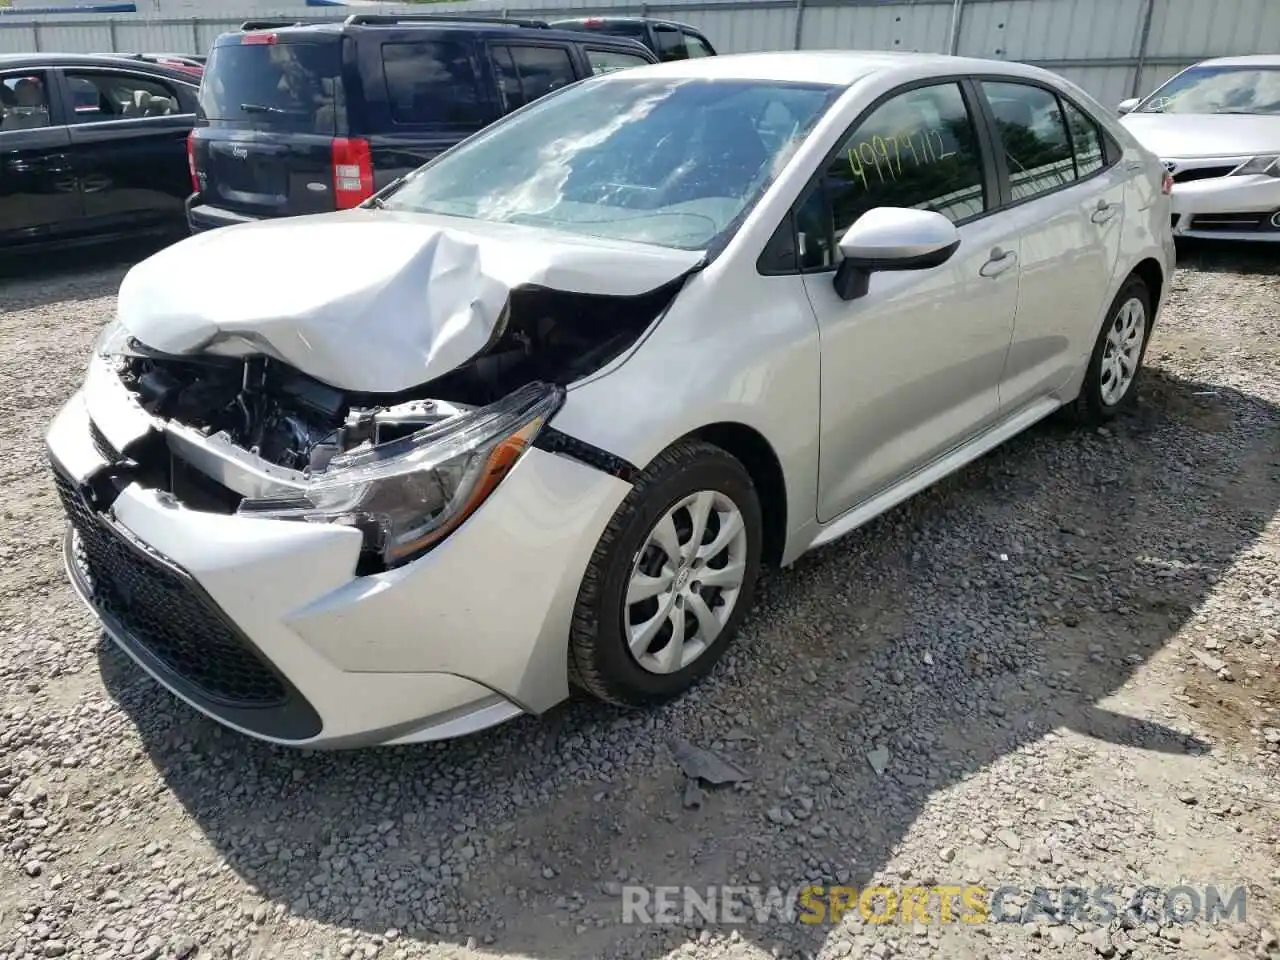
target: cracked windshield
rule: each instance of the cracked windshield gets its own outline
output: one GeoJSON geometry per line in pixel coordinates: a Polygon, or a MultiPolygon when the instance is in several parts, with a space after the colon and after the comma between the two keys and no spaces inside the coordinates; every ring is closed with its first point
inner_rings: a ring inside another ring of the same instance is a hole
{"type": "Polygon", "coordinates": [[[687,80],[630,80],[612,77],[567,90],[502,124],[413,177],[385,201],[384,207],[543,227],[573,233],[694,250],[709,248],[751,207],[839,91],[815,84],[687,80]]]}

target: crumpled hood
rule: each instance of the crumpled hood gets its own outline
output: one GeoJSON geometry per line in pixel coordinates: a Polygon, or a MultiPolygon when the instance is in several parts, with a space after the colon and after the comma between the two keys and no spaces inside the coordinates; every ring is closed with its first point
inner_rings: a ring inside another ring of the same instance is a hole
{"type": "Polygon", "coordinates": [[[1280,154],[1280,117],[1220,114],[1203,115],[1185,114],[1139,114],[1129,113],[1120,120],[1146,148],[1162,158],[1239,157],[1268,154],[1280,154]]]}
{"type": "Polygon", "coordinates": [[[500,333],[511,291],[528,285],[572,293],[630,296],[647,293],[690,272],[701,263],[702,253],[568,235],[516,226],[371,210],[273,220],[222,228],[182,240],[133,267],[120,286],[117,317],[133,337],[155,350],[176,355],[206,353],[240,356],[260,353],[281,360],[336,388],[361,392],[400,392],[424,383],[462,365],[488,347],[500,333]]]}

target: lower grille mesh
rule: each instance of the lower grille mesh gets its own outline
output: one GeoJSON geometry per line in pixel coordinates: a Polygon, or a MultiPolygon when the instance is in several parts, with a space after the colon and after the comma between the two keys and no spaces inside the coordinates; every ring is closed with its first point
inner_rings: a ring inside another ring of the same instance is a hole
{"type": "Polygon", "coordinates": [[[288,697],[284,685],[188,578],[164,558],[140,544],[130,543],[93,513],[68,479],[54,471],[59,497],[77,535],[73,559],[97,609],[120,624],[137,643],[179,677],[213,701],[241,707],[267,707],[283,705],[288,697]]]}

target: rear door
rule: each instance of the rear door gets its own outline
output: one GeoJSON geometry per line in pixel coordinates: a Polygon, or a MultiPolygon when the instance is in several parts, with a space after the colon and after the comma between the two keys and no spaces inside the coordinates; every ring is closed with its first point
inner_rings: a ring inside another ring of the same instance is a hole
{"type": "Polygon", "coordinates": [[[252,217],[273,217],[309,214],[335,210],[334,139],[346,135],[347,93],[344,83],[344,46],[351,42],[338,35],[271,33],[252,31],[221,40],[212,48],[200,88],[197,124],[193,144],[201,204],[252,217]]]}
{"type": "Polygon", "coordinates": [[[370,33],[361,46],[361,73],[365,104],[359,120],[371,143],[375,190],[383,187],[496,120],[501,114],[492,75],[485,61],[485,47],[458,30],[428,33],[418,29],[370,33]]]}
{"type": "Polygon", "coordinates": [[[186,156],[186,139],[194,121],[195,85],[135,70],[96,68],[61,70],[61,93],[68,106],[70,139],[74,165],[83,196],[86,230],[108,230],[114,227],[133,229],[183,219],[183,202],[191,188],[186,156]]]}
{"type": "Polygon", "coordinates": [[[1001,412],[1011,414],[1057,392],[1075,375],[1092,345],[1110,296],[1123,226],[1126,173],[1109,159],[1097,125],[1055,90],[1030,81],[990,77],[978,83],[995,128],[1007,216],[1017,223],[1020,255],[1020,274],[1015,328],[1000,389],[1001,412]]]}
{"type": "Polygon", "coordinates": [[[82,202],[70,155],[70,138],[58,99],[52,95],[51,75],[44,71],[19,70],[0,72],[0,245],[44,239],[79,226],[82,215],[82,202]]]}

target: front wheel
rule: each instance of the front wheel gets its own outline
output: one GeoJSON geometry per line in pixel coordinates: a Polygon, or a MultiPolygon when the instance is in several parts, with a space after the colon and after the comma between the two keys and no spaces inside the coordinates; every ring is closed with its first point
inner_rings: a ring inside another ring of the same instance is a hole
{"type": "Polygon", "coordinates": [[[1131,276],[1115,298],[1092,351],[1078,404],[1080,418],[1092,426],[1105,423],[1136,402],[1138,382],[1151,330],[1152,313],[1150,292],[1141,277],[1131,276]]]}
{"type": "Polygon", "coordinates": [[[760,564],[762,532],[761,508],[751,477],[739,461],[721,449],[700,441],[682,441],[658,456],[617,511],[598,543],[583,579],[574,611],[569,656],[569,675],[574,684],[603,701],[636,707],[665,700],[686,690],[711,669],[727,647],[751,603],[760,564]]]}

